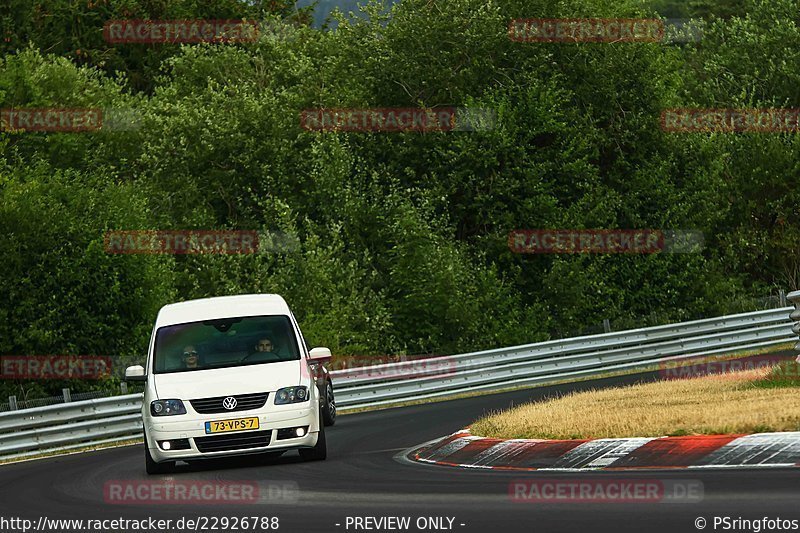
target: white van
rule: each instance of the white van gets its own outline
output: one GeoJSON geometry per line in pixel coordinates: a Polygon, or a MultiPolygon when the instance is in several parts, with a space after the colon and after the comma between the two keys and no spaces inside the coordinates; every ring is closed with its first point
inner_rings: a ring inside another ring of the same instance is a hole
{"type": "Polygon", "coordinates": [[[142,411],[147,474],[171,473],[176,461],[258,453],[278,454],[295,448],[306,461],[326,459],[325,423],[333,424],[336,412],[332,384],[323,363],[331,357],[328,348],[316,348],[309,351],[295,319],[284,299],[277,295],[257,294],[201,299],[163,306],[158,315],[150,342],[146,366],[133,366],[126,369],[125,378],[130,381],[146,381],[142,411]]]}

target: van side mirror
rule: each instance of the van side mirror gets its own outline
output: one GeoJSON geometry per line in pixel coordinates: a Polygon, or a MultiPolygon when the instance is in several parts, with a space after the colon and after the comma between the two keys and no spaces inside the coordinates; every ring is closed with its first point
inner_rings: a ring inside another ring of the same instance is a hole
{"type": "Polygon", "coordinates": [[[146,381],[146,377],[145,370],[140,364],[135,366],[131,366],[126,368],[125,373],[125,381],[146,381]]]}
{"type": "Polygon", "coordinates": [[[332,357],[330,349],[323,347],[318,347],[313,349],[309,353],[309,358],[310,362],[315,363],[320,363],[320,364],[328,362],[332,357]]]}

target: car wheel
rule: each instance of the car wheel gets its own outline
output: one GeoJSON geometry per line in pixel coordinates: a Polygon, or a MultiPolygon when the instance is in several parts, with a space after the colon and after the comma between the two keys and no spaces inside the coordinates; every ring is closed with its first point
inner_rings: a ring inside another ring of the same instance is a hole
{"type": "Polygon", "coordinates": [[[146,472],[149,475],[155,475],[173,473],[175,466],[175,462],[172,461],[168,462],[158,463],[151,458],[147,444],[147,440],[145,436],[145,443],[144,448],[146,472]]]}
{"type": "Polygon", "coordinates": [[[322,409],[322,418],[325,426],[333,426],[336,420],[336,410],[335,399],[332,384],[328,381],[325,388],[324,399],[324,403],[322,409]]]}
{"type": "Polygon", "coordinates": [[[316,445],[312,448],[300,449],[299,452],[301,458],[305,461],[312,461],[325,460],[327,456],[327,450],[325,434],[324,425],[320,425],[319,433],[316,445]]]}

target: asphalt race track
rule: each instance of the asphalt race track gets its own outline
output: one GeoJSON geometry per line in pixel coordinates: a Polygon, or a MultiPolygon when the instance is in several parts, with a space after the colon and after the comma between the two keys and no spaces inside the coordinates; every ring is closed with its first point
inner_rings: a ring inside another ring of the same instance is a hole
{"type": "Polygon", "coordinates": [[[419,531],[414,522],[420,517],[454,517],[452,530],[465,532],[650,531],[698,531],[694,522],[699,516],[707,519],[705,531],[750,531],[754,529],[713,528],[714,516],[734,518],[800,520],[800,469],[700,470],[576,473],[524,473],[472,470],[404,463],[394,458],[400,451],[460,429],[487,411],[574,390],[631,383],[654,378],[650,375],[638,375],[513,392],[424,405],[343,416],[328,431],[328,458],[325,462],[302,463],[294,451],[278,459],[238,459],[199,465],[185,465],[171,477],[175,480],[285,482],[296,483],[295,501],[243,505],[217,504],[123,505],[104,502],[104,484],[111,480],[157,480],[144,474],[143,447],[139,445],[0,466],[0,516],[30,518],[132,519],[213,516],[278,516],[279,531],[294,532],[321,531],[419,531]],[[538,477],[555,478],[639,478],[669,480],[699,480],[704,486],[703,500],[697,503],[546,503],[512,502],[509,496],[509,481],[538,477]],[[409,529],[367,529],[347,524],[347,517],[409,516],[412,522],[409,529]]]}

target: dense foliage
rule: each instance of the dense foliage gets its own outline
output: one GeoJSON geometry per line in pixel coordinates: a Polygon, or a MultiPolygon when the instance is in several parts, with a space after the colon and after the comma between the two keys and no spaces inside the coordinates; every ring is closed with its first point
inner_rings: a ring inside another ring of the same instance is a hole
{"type": "Polygon", "coordinates": [[[534,44],[510,41],[506,32],[510,18],[654,16],[653,5],[613,0],[402,0],[389,12],[374,3],[363,18],[340,21],[336,31],[318,31],[284,5],[240,1],[205,2],[14,2],[4,20],[4,56],[0,65],[0,108],[98,107],[136,112],[136,128],[78,133],[0,132],[0,249],[0,354],[114,354],[131,361],[144,352],[155,311],[173,300],[264,291],[283,294],[295,311],[310,342],[342,354],[453,353],[530,342],[573,333],[608,318],[615,328],[736,312],[733,301],[798,286],[800,221],[796,134],[667,134],[659,125],[660,110],[671,107],[800,107],[798,0],[752,0],[722,3],[718,14],[707,1],[689,5],[708,21],[699,43],[534,44]],[[507,248],[508,231],[519,228],[638,228],[699,229],[706,237],[702,253],[638,255],[517,255],[507,248]],[[497,126],[487,131],[423,133],[323,133],[301,130],[299,116],[302,109],[324,107],[438,107],[487,107],[497,112],[497,126]],[[254,229],[288,236],[298,244],[252,255],[117,255],[105,253],[102,234],[111,229],[254,229]],[[102,40],[103,21],[117,18],[256,18],[272,28],[253,43],[178,45],[110,45],[102,40]]]}

